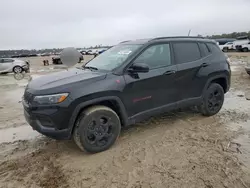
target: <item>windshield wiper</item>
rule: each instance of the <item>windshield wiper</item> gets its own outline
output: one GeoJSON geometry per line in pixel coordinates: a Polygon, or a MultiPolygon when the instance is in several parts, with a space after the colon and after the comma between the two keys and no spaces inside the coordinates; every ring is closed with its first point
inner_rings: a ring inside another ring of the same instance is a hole
{"type": "Polygon", "coordinates": [[[87,69],[94,70],[98,70],[98,68],[90,66],[85,66],[82,68],[87,69]]]}

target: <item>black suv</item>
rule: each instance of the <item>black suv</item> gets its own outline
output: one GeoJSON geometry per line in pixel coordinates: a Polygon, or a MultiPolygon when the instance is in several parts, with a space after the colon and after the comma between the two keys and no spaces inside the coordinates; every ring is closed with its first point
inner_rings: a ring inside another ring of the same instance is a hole
{"type": "Polygon", "coordinates": [[[160,37],[162,38],[147,39],[123,42],[111,48],[90,61],[83,67],[74,68],[35,79],[27,85],[23,98],[24,113],[27,121],[35,130],[49,137],[57,139],[73,139],[80,148],[90,152],[99,152],[107,149],[114,144],[120,133],[121,127],[130,125],[143,120],[154,115],[179,108],[191,106],[197,106],[202,114],[206,116],[210,116],[219,112],[224,102],[224,94],[229,90],[231,73],[230,69],[229,60],[219,48],[214,41],[207,39],[195,37],[160,37]]]}

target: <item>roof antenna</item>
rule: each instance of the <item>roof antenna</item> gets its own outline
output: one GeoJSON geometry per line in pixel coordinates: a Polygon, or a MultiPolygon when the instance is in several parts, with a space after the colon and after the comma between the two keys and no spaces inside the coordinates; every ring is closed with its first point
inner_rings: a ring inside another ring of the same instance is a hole
{"type": "Polygon", "coordinates": [[[190,36],[191,30],[191,28],[188,33],[188,36],[190,36]]]}

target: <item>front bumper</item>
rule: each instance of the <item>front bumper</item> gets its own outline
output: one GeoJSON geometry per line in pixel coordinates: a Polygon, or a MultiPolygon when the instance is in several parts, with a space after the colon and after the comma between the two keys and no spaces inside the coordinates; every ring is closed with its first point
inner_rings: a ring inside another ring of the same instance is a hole
{"type": "Polygon", "coordinates": [[[23,70],[27,73],[30,72],[30,67],[28,65],[24,65],[23,67],[22,65],[23,70]]]}
{"type": "Polygon", "coordinates": [[[42,134],[48,137],[59,140],[67,140],[71,138],[71,130],[70,128],[64,129],[58,129],[56,126],[55,121],[50,117],[54,117],[49,115],[50,113],[54,114],[52,113],[50,109],[44,110],[45,114],[31,112],[33,111],[27,108],[27,105],[24,100],[23,102],[24,110],[24,115],[26,120],[33,129],[42,134]],[[48,115],[44,115],[47,114],[49,114],[48,115]]]}

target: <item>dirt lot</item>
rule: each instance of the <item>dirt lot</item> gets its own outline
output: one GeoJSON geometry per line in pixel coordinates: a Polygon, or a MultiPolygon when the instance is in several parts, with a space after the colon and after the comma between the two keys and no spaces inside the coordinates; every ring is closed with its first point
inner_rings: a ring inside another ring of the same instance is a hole
{"type": "Polygon", "coordinates": [[[42,59],[34,58],[30,59],[32,69],[30,75],[26,75],[24,79],[18,81],[14,79],[13,75],[0,76],[0,88],[1,92],[0,111],[0,187],[46,187],[50,188],[65,187],[72,187],[137,188],[141,187],[146,188],[186,187],[229,188],[245,188],[250,187],[250,102],[248,98],[250,87],[250,77],[245,73],[244,66],[246,62],[250,62],[250,53],[229,53],[232,63],[232,84],[230,92],[226,94],[225,103],[220,113],[212,117],[204,117],[193,110],[177,111],[160,116],[130,127],[123,131],[117,143],[110,149],[104,152],[92,155],[80,151],[72,141],[57,141],[49,139],[32,130],[25,122],[20,101],[26,83],[31,76],[38,76],[54,71],[60,71],[60,69],[54,69],[52,65],[46,67],[42,67],[42,59]]]}

